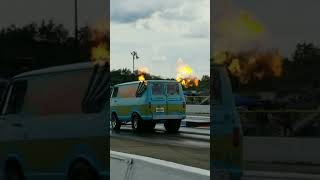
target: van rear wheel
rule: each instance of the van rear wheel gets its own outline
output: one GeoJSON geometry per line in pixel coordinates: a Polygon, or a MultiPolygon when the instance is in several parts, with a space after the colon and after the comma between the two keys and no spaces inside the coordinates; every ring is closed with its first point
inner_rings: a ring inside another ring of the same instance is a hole
{"type": "Polygon", "coordinates": [[[156,123],[151,121],[145,121],[144,126],[145,126],[145,130],[150,132],[154,131],[154,129],[156,125],[156,123]]]}
{"type": "Polygon", "coordinates": [[[68,180],[99,180],[99,177],[97,173],[92,166],[90,166],[87,162],[83,161],[79,160],[81,161],[76,162],[71,168],[68,175],[68,180]]]}
{"type": "Polygon", "coordinates": [[[120,130],[121,126],[121,122],[120,122],[117,117],[113,112],[111,119],[111,126],[112,130],[120,130]]]}
{"type": "Polygon", "coordinates": [[[9,162],[6,166],[5,171],[5,180],[23,180],[25,179],[22,171],[21,168],[18,163],[17,163],[13,161],[9,162]]]}
{"type": "Polygon", "coordinates": [[[181,124],[181,120],[167,120],[164,124],[164,126],[167,132],[172,133],[177,133],[179,131],[181,124]]]}
{"type": "Polygon", "coordinates": [[[132,129],[135,133],[137,131],[141,131],[143,127],[143,125],[142,120],[140,116],[136,114],[135,113],[132,117],[132,129]]]}

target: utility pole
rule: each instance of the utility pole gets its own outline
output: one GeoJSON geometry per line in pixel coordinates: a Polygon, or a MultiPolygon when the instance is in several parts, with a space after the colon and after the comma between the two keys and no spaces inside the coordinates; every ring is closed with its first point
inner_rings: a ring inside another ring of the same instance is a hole
{"type": "Polygon", "coordinates": [[[133,74],[135,70],[135,64],[134,64],[136,59],[139,59],[139,57],[136,51],[132,51],[134,52],[131,52],[131,54],[133,57],[133,72],[132,70],[133,74]]]}

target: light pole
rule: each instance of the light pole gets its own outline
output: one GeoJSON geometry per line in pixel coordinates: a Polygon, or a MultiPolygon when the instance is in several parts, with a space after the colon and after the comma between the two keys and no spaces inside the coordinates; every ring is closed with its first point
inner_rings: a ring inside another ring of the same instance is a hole
{"type": "Polygon", "coordinates": [[[136,51],[132,51],[134,52],[131,52],[131,54],[133,57],[133,74],[135,69],[135,64],[134,64],[136,59],[139,59],[139,57],[136,51]]]}
{"type": "Polygon", "coordinates": [[[78,0],[74,0],[74,14],[75,12],[74,17],[74,26],[75,42],[76,46],[78,46],[78,0]]]}

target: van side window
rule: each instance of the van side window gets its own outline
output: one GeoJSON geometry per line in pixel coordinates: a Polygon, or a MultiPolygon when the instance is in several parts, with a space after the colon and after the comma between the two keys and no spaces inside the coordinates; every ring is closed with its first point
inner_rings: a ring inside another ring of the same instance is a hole
{"type": "Polygon", "coordinates": [[[170,95],[178,95],[179,93],[179,85],[176,83],[171,83],[167,84],[167,94],[170,95]]]}
{"type": "MultiPolygon", "coordinates": [[[[83,113],[84,108],[82,104],[87,89],[91,71],[71,71],[69,72],[62,72],[37,76],[33,77],[28,80],[28,89],[26,93],[25,102],[22,111],[26,113],[35,115],[40,116],[47,116],[61,114],[74,114],[83,113]]],[[[86,101],[86,105],[91,107],[90,99],[86,101]]]]}
{"type": "Polygon", "coordinates": [[[152,88],[152,95],[164,95],[164,87],[162,83],[153,83],[152,88]]]}
{"type": "Polygon", "coordinates": [[[17,114],[21,112],[23,106],[26,93],[27,87],[27,81],[23,80],[24,81],[17,81],[13,83],[12,88],[11,94],[9,100],[6,112],[6,114],[17,114]]]}
{"type": "Polygon", "coordinates": [[[124,98],[131,98],[136,97],[137,87],[138,89],[138,84],[131,84],[129,85],[123,85],[118,87],[118,90],[117,97],[124,98]]]}
{"type": "Polygon", "coordinates": [[[93,71],[89,68],[84,70],[80,70],[61,72],[47,74],[31,77],[28,81],[28,89],[26,93],[24,104],[22,110],[23,112],[39,116],[47,116],[67,114],[97,113],[101,112],[107,103],[109,88],[108,79],[104,77],[108,75],[102,71],[93,71]]]}
{"type": "Polygon", "coordinates": [[[118,87],[114,87],[113,90],[112,97],[114,98],[118,96],[118,87]]]}

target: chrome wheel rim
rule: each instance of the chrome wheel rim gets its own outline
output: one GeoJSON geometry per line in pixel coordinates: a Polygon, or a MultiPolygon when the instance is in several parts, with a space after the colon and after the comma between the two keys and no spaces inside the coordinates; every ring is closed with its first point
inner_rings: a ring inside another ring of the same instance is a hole
{"type": "Polygon", "coordinates": [[[134,119],[134,128],[137,129],[138,125],[138,121],[136,117],[134,119]]]}
{"type": "Polygon", "coordinates": [[[117,123],[115,118],[113,114],[111,121],[111,124],[112,128],[115,128],[117,123]]]}
{"type": "Polygon", "coordinates": [[[112,127],[113,129],[116,125],[116,122],[114,121],[112,121],[112,127]]]}

